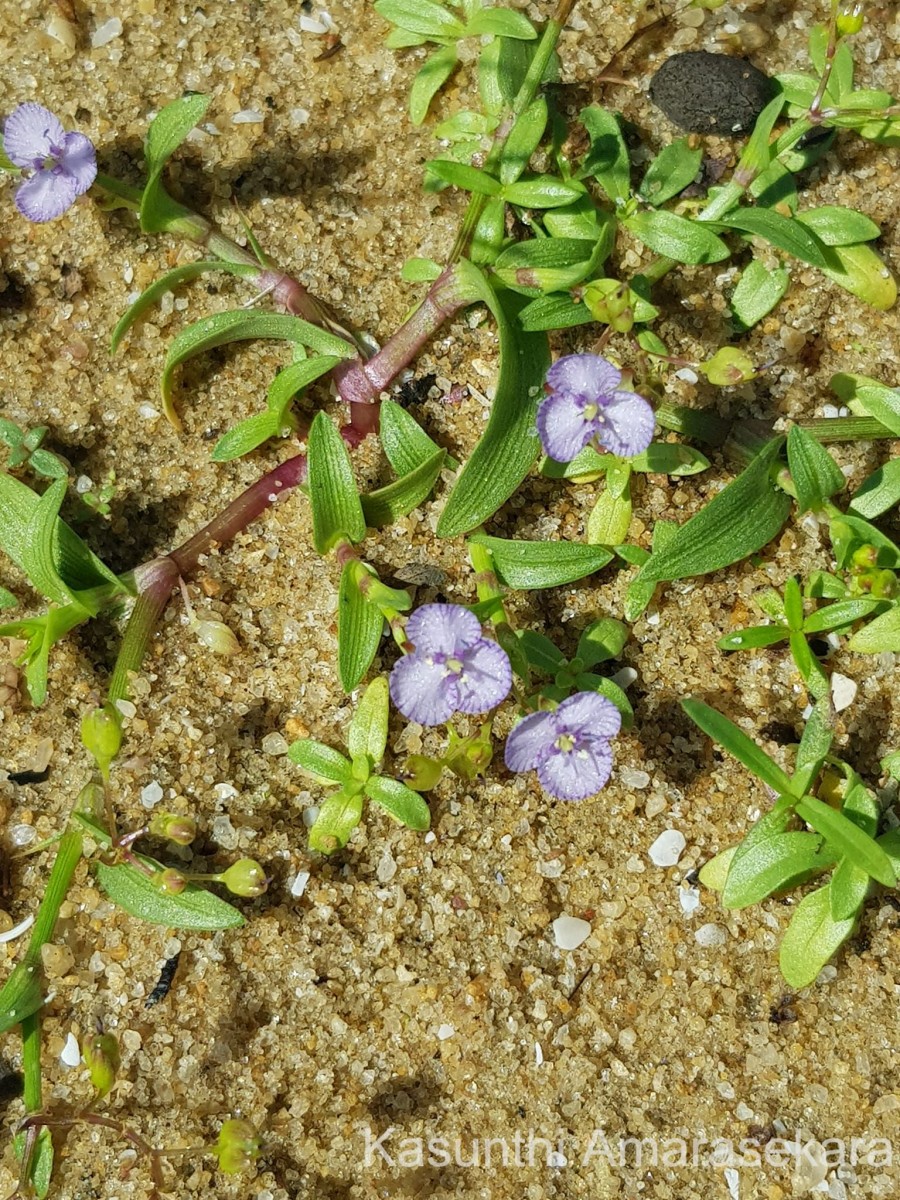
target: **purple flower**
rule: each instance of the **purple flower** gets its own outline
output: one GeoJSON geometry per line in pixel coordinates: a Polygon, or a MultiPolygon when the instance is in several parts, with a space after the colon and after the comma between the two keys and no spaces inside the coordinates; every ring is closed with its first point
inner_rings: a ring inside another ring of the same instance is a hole
{"type": "Polygon", "coordinates": [[[516,773],[536,768],[542,788],[557,799],[582,800],[598,792],[609,779],[613,760],[609,740],[618,733],[621,723],[620,713],[610,700],[594,692],[580,692],[562,701],[554,711],[541,711],[524,718],[507,737],[504,762],[516,773]]]}
{"type": "Polygon", "coordinates": [[[442,724],[456,711],[478,715],[498,705],[510,693],[512,673],[508,657],[501,647],[483,637],[479,620],[465,607],[447,604],[428,604],[411,614],[406,626],[406,635],[414,646],[414,652],[403,657],[394,666],[390,680],[390,694],[395,705],[406,718],[428,726],[442,724]]]}
{"type": "Polygon", "coordinates": [[[541,403],[537,415],[537,427],[544,452],[557,462],[569,462],[594,439],[615,456],[630,457],[643,452],[651,442],[655,425],[654,410],[642,396],[618,389],[622,374],[612,363],[594,353],[561,357],[547,372],[546,383],[549,394],[541,403]]]}
{"type": "Polygon", "coordinates": [[[3,149],[14,165],[30,174],[15,192],[15,203],[21,214],[31,221],[39,223],[51,220],[65,212],[92,184],[97,174],[95,149],[89,139],[79,132],[65,132],[57,117],[38,103],[25,103],[17,107],[5,121],[3,133],[3,149]]]}

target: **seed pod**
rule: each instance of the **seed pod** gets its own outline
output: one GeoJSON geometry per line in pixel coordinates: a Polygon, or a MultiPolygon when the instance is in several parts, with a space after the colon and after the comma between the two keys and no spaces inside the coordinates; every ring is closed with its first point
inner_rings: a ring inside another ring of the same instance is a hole
{"type": "Polygon", "coordinates": [[[115,1082],[120,1064],[120,1053],[117,1039],[111,1034],[98,1032],[86,1041],[82,1049],[82,1056],[89,1070],[90,1078],[99,1099],[108,1094],[115,1082]]]}
{"type": "Polygon", "coordinates": [[[223,873],[221,879],[231,893],[245,897],[256,897],[263,894],[267,890],[268,882],[261,864],[252,859],[246,858],[237,861],[223,873]]]}
{"type": "Polygon", "coordinates": [[[149,824],[149,831],[152,835],[164,838],[176,844],[185,846],[193,842],[197,835],[197,828],[196,821],[191,817],[169,812],[162,812],[154,815],[149,824]]]}
{"type": "Polygon", "coordinates": [[[101,771],[105,774],[110,764],[117,755],[121,746],[122,738],[121,720],[118,711],[108,703],[101,708],[95,708],[84,715],[81,725],[81,736],[83,745],[92,755],[101,771]]]}
{"type": "Polygon", "coordinates": [[[225,1121],[220,1129],[215,1152],[217,1156],[220,1170],[226,1174],[238,1174],[252,1167],[260,1152],[261,1140],[254,1126],[246,1120],[230,1119],[225,1121]]]}

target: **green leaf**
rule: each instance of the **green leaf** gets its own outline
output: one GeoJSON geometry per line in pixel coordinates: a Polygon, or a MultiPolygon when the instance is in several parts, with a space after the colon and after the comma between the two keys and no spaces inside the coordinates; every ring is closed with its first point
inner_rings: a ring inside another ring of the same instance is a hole
{"type": "Polygon", "coordinates": [[[270,439],[280,435],[282,431],[282,423],[276,413],[268,411],[248,417],[217,440],[211,456],[213,462],[231,461],[251,452],[270,439]]]}
{"type": "Polygon", "coordinates": [[[439,448],[430,458],[406,475],[386,486],[361,497],[362,506],[367,526],[375,528],[391,524],[417,507],[431,492],[446,462],[446,453],[439,448]]]}
{"type": "Polygon", "coordinates": [[[205,273],[219,271],[242,277],[252,277],[259,274],[259,268],[248,264],[239,264],[229,263],[218,260],[202,260],[186,264],[167,272],[147,288],[129,307],[116,325],[111,338],[110,353],[115,354],[126,332],[140,317],[149,308],[167,293],[205,273]]]}
{"type": "Polygon", "coordinates": [[[405,260],[401,272],[401,278],[406,282],[414,283],[427,282],[432,282],[439,277],[442,272],[441,266],[433,260],[424,258],[415,257],[405,260]]]}
{"type": "Polygon", "coordinates": [[[380,16],[404,30],[431,39],[458,39],[465,35],[465,29],[461,22],[445,8],[432,0],[377,0],[373,6],[380,16]]]}
{"type": "Polygon", "coordinates": [[[348,693],[354,690],[367,672],[378,650],[384,626],[384,618],[380,610],[363,596],[356,580],[356,562],[350,561],[345,564],[341,576],[338,600],[338,673],[343,688],[348,693]]]}
{"type": "Polygon", "coordinates": [[[682,138],[665,147],[652,161],[637,192],[645,202],[657,206],[677,195],[696,178],[701,165],[703,153],[701,148],[692,148],[687,138],[682,138]]]}
{"type": "Polygon", "coordinates": [[[836,246],[829,249],[832,264],[822,269],[825,275],[845,290],[854,295],[876,310],[886,311],[892,308],[897,298],[897,285],[894,276],[879,255],[868,245],[857,244],[848,246],[836,246]]]}
{"type": "Polygon", "coordinates": [[[825,849],[822,837],[804,832],[790,832],[777,834],[754,843],[742,854],[735,854],[731,861],[721,898],[724,907],[738,909],[757,903],[771,895],[791,888],[833,865],[836,858],[825,849]]]}
{"type": "Polygon", "coordinates": [[[831,378],[830,385],[841,401],[850,407],[855,414],[874,417],[891,431],[895,436],[900,437],[900,389],[892,388],[866,376],[844,373],[838,373],[831,378]]]}
{"type": "Polygon", "coordinates": [[[613,703],[620,713],[622,720],[623,728],[630,729],[634,722],[634,712],[626,694],[622,688],[609,678],[590,673],[582,673],[576,676],[575,684],[579,691],[592,691],[605,697],[613,703]]]}
{"type": "Polygon", "coordinates": [[[768,168],[772,160],[772,148],[770,144],[770,136],[785,103],[784,95],[779,93],[768,102],[755,121],[753,130],[739,160],[738,170],[744,177],[757,176],[768,168]]]}
{"type": "Polygon", "coordinates": [[[846,486],[846,479],[831,455],[810,433],[796,425],[791,427],[787,440],[787,454],[789,470],[797,493],[798,513],[821,510],[826,500],[846,486]]]}
{"type": "Polygon", "coordinates": [[[573,204],[547,211],[541,219],[547,232],[554,238],[573,238],[588,241],[593,244],[602,243],[601,260],[605,260],[613,248],[617,222],[614,214],[597,208],[593,199],[588,194],[582,194],[573,204]]]}
{"type": "Polygon", "coordinates": [[[379,431],[383,450],[394,471],[401,477],[408,475],[430,461],[440,448],[427,434],[409,413],[394,401],[384,401],[381,406],[379,431]]]}
{"type": "Polygon", "coordinates": [[[535,426],[536,415],[545,375],[550,363],[549,346],[545,334],[520,332],[514,323],[521,303],[517,297],[496,295],[476,269],[467,263],[466,278],[475,294],[487,304],[497,321],[500,347],[500,371],[487,429],[460,474],[437,526],[438,537],[451,537],[467,532],[487,520],[515,491],[537,458],[539,447],[535,426]]]}
{"type": "Polygon", "coordinates": [[[772,646],[787,639],[789,634],[786,626],[777,624],[770,624],[740,629],[724,636],[716,643],[719,648],[726,651],[734,651],[754,649],[772,646]]]}
{"type": "MultiPolygon", "coordinates": [[[[627,588],[624,614],[627,621],[634,622],[650,602],[656,588],[656,579],[642,578],[640,570],[627,588]]],[[[680,529],[674,522],[662,519],[655,522],[652,537],[652,553],[660,552],[672,542],[680,529]]],[[[645,558],[646,551],[639,547],[617,546],[614,551],[628,562],[642,566],[649,562],[650,555],[645,558]]]]}
{"type": "Polygon", "coordinates": [[[455,45],[441,47],[431,55],[417,73],[410,88],[409,105],[410,118],[413,125],[421,125],[426,118],[431,101],[444,84],[450,77],[457,66],[458,60],[455,45]]]}
{"type": "Polygon", "coordinates": [[[623,542],[627,536],[632,516],[632,501],[629,487],[621,495],[614,495],[608,487],[599,496],[589,515],[586,527],[586,540],[592,546],[615,546],[623,542]]]}
{"type": "Polygon", "coordinates": [[[788,984],[795,988],[803,988],[813,983],[821,970],[853,932],[856,924],[855,918],[836,921],[831,917],[830,902],[830,888],[826,886],[806,895],[797,907],[782,941],[779,958],[781,972],[788,984]]]}
{"type": "Polygon", "coordinates": [[[584,304],[574,300],[570,295],[548,295],[538,297],[524,307],[519,314],[518,321],[524,332],[534,332],[558,330],[592,323],[596,320],[584,304]]]}
{"type": "MultiPolygon", "coordinates": [[[[36,522],[46,519],[50,504],[55,502],[56,492],[40,511],[41,517],[37,516],[42,498],[25,484],[4,472],[0,472],[0,547],[14,563],[27,573],[27,564],[33,552],[31,543],[36,522]]],[[[98,588],[109,587],[111,595],[129,595],[133,592],[96,556],[64,521],[57,519],[53,536],[53,569],[68,590],[78,594],[98,588]]]]}
{"type": "Polygon", "coordinates": [[[830,697],[826,697],[816,703],[805,725],[797,751],[794,773],[791,782],[791,792],[794,796],[801,797],[813,786],[830,751],[834,735],[833,723],[834,713],[830,697]]]}
{"type": "Polygon", "coordinates": [[[847,649],[855,653],[880,653],[886,651],[900,652],[900,605],[894,604],[884,613],[876,617],[850,638],[847,649]]]}
{"type": "Polygon", "coordinates": [[[176,929],[206,931],[233,928],[244,924],[244,918],[238,910],[215,894],[189,883],[184,891],[177,895],[163,893],[151,878],[133,866],[126,864],[109,865],[98,861],[95,868],[98,885],[107,897],[131,916],[143,921],[176,929]]]}
{"type": "Polygon", "coordinates": [[[492,273],[498,277],[505,286],[533,296],[537,290],[549,292],[570,288],[582,281],[596,268],[597,261],[591,244],[579,239],[542,238],[514,244],[500,254],[492,268],[492,273]]]}
{"type": "Polygon", "coordinates": [[[856,918],[860,911],[871,889],[871,880],[868,874],[855,865],[848,857],[841,860],[833,874],[829,885],[831,916],[835,921],[856,918]]]}
{"type": "Polygon", "coordinates": [[[533,668],[553,677],[567,661],[561,651],[546,637],[532,631],[517,631],[517,636],[528,663],[533,668]]]}
{"type": "Polygon", "coordinates": [[[745,268],[731,299],[731,310],[741,332],[747,331],[765,317],[785,295],[790,283],[789,270],[781,268],[770,270],[755,258],[745,268]]]}
{"type": "Polygon", "coordinates": [[[825,246],[843,246],[872,240],[880,236],[881,230],[871,219],[854,210],[830,205],[797,213],[796,219],[813,231],[825,246]]]}
{"type": "Polygon", "coordinates": [[[636,213],[622,222],[632,234],[658,254],[680,262],[690,264],[713,263],[729,257],[730,249],[712,230],[697,222],[665,210],[654,210],[636,213]]]}
{"type": "Polygon", "coordinates": [[[624,623],[612,618],[600,618],[587,627],[580,636],[575,655],[589,669],[601,662],[619,657],[629,637],[629,628],[624,623]]]}
{"type": "Polygon", "coordinates": [[[818,237],[796,219],[785,217],[770,209],[741,207],[718,218],[718,223],[750,235],[759,236],[798,259],[822,269],[831,267],[833,262],[818,237]]]}
{"type": "Polygon", "coordinates": [[[190,92],[164,107],[149,125],[144,150],[148,178],[141,198],[140,215],[141,228],[146,232],[163,230],[173,214],[173,208],[180,214],[180,206],[174,206],[162,187],[160,175],[167,161],[205,114],[211,98],[203,94],[190,92]]]}
{"type": "Polygon", "coordinates": [[[67,468],[56,455],[43,449],[35,449],[29,457],[28,462],[30,467],[38,474],[50,479],[61,480],[67,479],[68,475],[67,468]]]}
{"type": "Polygon", "coordinates": [[[654,442],[644,452],[628,460],[632,472],[665,474],[676,477],[694,475],[709,468],[710,462],[702,453],[689,445],[678,443],[654,442]]]}
{"type": "Polygon", "coordinates": [[[900,500],[900,458],[893,458],[867,477],[853,495],[850,506],[850,511],[864,518],[871,519],[893,508],[900,500]]]}
{"type": "Polygon", "coordinates": [[[446,159],[432,159],[425,164],[426,171],[443,182],[460,188],[478,195],[497,196],[501,193],[502,187],[498,180],[484,171],[470,165],[446,159]]]}
{"type": "MultiPolygon", "coordinates": [[[[45,1200],[49,1192],[52,1178],[54,1151],[51,1130],[45,1126],[38,1130],[28,1179],[34,1195],[39,1200],[45,1200]]],[[[27,1133],[21,1132],[15,1134],[13,1141],[14,1152],[17,1162],[21,1163],[25,1152],[27,1133]]]]}
{"type": "Polygon", "coordinates": [[[716,855],[705,863],[699,872],[698,878],[702,885],[714,891],[721,892],[724,887],[729,869],[738,847],[731,847],[716,855]]]}
{"type": "Polygon", "coordinates": [[[869,543],[877,548],[877,567],[895,569],[900,568],[900,549],[876,527],[862,518],[845,513],[830,521],[830,530],[835,553],[842,568],[848,566],[849,556],[860,543],[869,543]],[[844,549],[850,552],[845,559],[839,551],[840,534],[850,534],[849,545],[844,549]]]}
{"type": "Polygon", "coordinates": [[[489,34],[502,37],[529,41],[537,38],[537,31],[524,14],[501,7],[479,8],[467,23],[465,32],[467,36],[478,36],[489,34]]]}
{"type": "Polygon", "coordinates": [[[796,806],[797,814],[826,839],[839,852],[845,855],[858,867],[886,887],[896,887],[897,880],[891,861],[881,846],[847,817],[813,796],[804,796],[796,806]]]}
{"type": "Polygon", "coordinates": [[[389,723],[389,696],[388,681],[385,676],[378,676],[369,684],[359,702],[351,720],[348,732],[347,747],[352,758],[367,757],[374,769],[381,761],[386,748],[389,723]]]}
{"type": "Polygon", "coordinates": [[[326,555],[343,537],[355,543],[361,542],[366,536],[366,523],[355,481],[348,451],[339,433],[325,413],[320,411],[313,420],[308,437],[308,485],[312,514],[314,547],[319,554],[326,555]]]}
{"type": "Polygon", "coordinates": [[[351,777],[351,763],[344,755],[324,744],[310,738],[296,740],[288,747],[288,758],[319,781],[325,783],[345,784],[351,777]]]}
{"type": "MultiPolygon", "coordinates": [[[[307,386],[333,369],[342,359],[336,355],[318,355],[308,358],[304,357],[292,363],[278,372],[269,387],[267,394],[267,410],[278,414],[281,420],[292,400],[307,386]]],[[[303,352],[298,343],[295,347],[295,352],[303,352]]]]}
{"type": "Polygon", "coordinates": [[[502,188],[502,196],[508,203],[527,208],[551,209],[568,205],[585,192],[583,186],[575,181],[567,181],[551,175],[540,175],[507,184],[502,188]]]}
{"type": "Polygon", "coordinates": [[[6,588],[0,587],[0,610],[4,609],[17,607],[19,602],[16,596],[6,588]]]}
{"type": "Polygon", "coordinates": [[[213,314],[194,323],[183,330],[174,338],[167,353],[161,380],[161,393],[167,417],[176,428],[181,427],[172,405],[172,380],[176,368],[196,355],[222,345],[238,341],[261,338],[282,340],[303,345],[322,355],[331,355],[339,359],[353,357],[356,351],[348,342],[300,318],[286,314],[255,312],[240,309],[213,314]]]}
{"type": "Polygon", "coordinates": [[[489,548],[498,578],[509,587],[521,590],[557,587],[579,580],[597,571],[611,560],[613,554],[604,548],[563,541],[530,541],[509,540],[478,534],[471,536],[470,541],[489,548]]]}
{"type": "Polygon", "coordinates": [[[23,550],[24,558],[22,566],[35,588],[54,603],[65,605],[77,602],[73,592],[60,575],[58,567],[58,540],[59,510],[67,492],[67,483],[63,479],[53,483],[40,498],[26,525],[23,550]]]}
{"type": "Polygon", "coordinates": [[[32,952],[29,950],[24,957],[13,969],[0,991],[0,1034],[7,1032],[23,1020],[39,1011],[43,1005],[45,984],[39,949],[32,952]]]}
{"type": "Polygon", "coordinates": [[[597,106],[592,106],[582,110],[579,117],[590,138],[590,148],[579,172],[580,177],[591,176],[597,179],[609,199],[616,205],[622,205],[630,197],[630,164],[627,150],[618,120],[614,114],[597,106]]]}
{"type": "MultiPolygon", "coordinates": [[[[518,118],[504,144],[499,165],[499,174],[501,182],[505,185],[511,184],[525,171],[543,136],[547,125],[548,113],[547,100],[542,96],[537,96],[518,118]]],[[[506,15],[520,15],[510,13],[507,9],[506,15]]],[[[483,10],[499,12],[504,10],[483,10]]]]}
{"type": "Polygon", "coordinates": [[[361,792],[349,795],[343,790],[327,798],[322,805],[317,818],[309,834],[309,850],[329,854],[344,847],[361,820],[363,807],[363,797],[361,792]]]}
{"type": "Polygon", "coordinates": [[[807,634],[825,632],[847,626],[870,615],[885,604],[886,602],[866,597],[860,597],[835,603],[820,609],[806,617],[803,623],[803,631],[807,634]]]}
{"type": "Polygon", "coordinates": [[[743,472],[676,532],[663,550],[655,551],[634,582],[668,580],[712,572],[745,558],[769,542],[780,530],[790,510],[790,499],[772,482],[771,473],[782,444],[782,439],[776,438],[765,446],[743,472]]]}
{"type": "Polygon", "coordinates": [[[407,827],[417,831],[427,831],[430,827],[430,812],[424,799],[416,792],[398,781],[377,775],[367,781],[365,788],[366,795],[386,811],[396,820],[407,827]]]}
{"type": "Polygon", "coordinates": [[[680,704],[687,714],[704,732],[747,767],[754,775],[780,795],[791,794],[791,780],[777,763],[737,726],[721,713],[699,700],[685,697],[680,704]]]}

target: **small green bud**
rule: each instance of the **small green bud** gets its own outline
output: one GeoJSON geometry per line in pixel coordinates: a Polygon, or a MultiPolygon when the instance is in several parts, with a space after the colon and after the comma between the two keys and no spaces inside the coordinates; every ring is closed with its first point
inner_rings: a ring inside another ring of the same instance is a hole
{"type": "Polygon", "coordinates": [[[183,892],[187,886],[187,879],[184,874],[174,868],[165,868],[154,876],[154,881],[161,892],[172,895],[177,895],[183,892]]]}
{"type": "Polygon", "coordinates": [[[404,776],[403,780],[408,787],[416,791],[429,791],[437,784],[443,772],[443,763],[423,755],[413,754],[408,757],[404,765],[404,776]]]}
{"type": "Polygon", "coordinates": [[[91,781],[83,787],[76,798],[75,809],[95,818],[103,818],[105,809],[105,797],[103,788],[95,782],[91,781]]]}
{"type": "Polygon", "coordinates": [[[625,285],[611,279],[600,279],[587,284],[583,290],[583,300],[594,319],[608,325],[616,332],[624,333],[630,331],[634,322],[632,298],[631,290],[625,285]]]}
{"type": "Polygon", "coordinates": [[[267,890],[268,882],[261,864],[252,859],[246,858],[237,861],[228,868],[221,876],[221,880],[229,891],[236,895],[247,897],[256,897],[263,894],[267,890]]]}
{"type": "Polygon", "coordinates": [[[838,38],[844,38],[859,33],[864,23],[864,4],[850,0],[844,0],[838,7],[835,19],[835,30],[838,38]]]}
{"type": "Polygon", "coordinates": [[[863,544],[855,550],[851,558],[849,569],[854,572],[866,572],[871,570],[877,566],[877,560],[878,552],[876,547],[871,544],[863,544]]]}
{"type": "Polygon", "coordinates": [[[236,637],[230,628],[222,622],[213,620],[197,620],[193,627],[199,641],[214,653],[224,657],[229,657],[238,654],[240,650],[240,645],[236,637]]]}
{"type": "Polygon", "coordinates": [[[870,592],[871,596],[876,599],[892,599],[897,595],[898,587],[898,581],[895,572],[888,569],[873,571],[870,592]]]}
{"type": "Polygon", "coordinates": [[[471,780],[483,774],[490,764],[493,754],[493,747],[491,737],[491,721],[481,725],[478,733],[462,739],[454,730],[450,728],[448,748],[443,760],[446,766],[461,779],[471,780]]]}
{"type": "Polygon", "coordinates": [[[197,824],[193,818],[169,812],[164,812],[154,815],[149,824],[149,832],[154,835],[183,846],[189,845],[197,835],[197,824]]]}
{"type": "Polygon", "coordinates": [[[710,383],[719,386],[734,386],[755,378],[756,372],[750,359],[744,352],[734,347],[723,347],[706,362],[699,364],[699,369],[707,378],[710,383]]]}
{"type": "Polygon", "coordinates": [[[101,708],[95,708],[84,715],[81,725],[81,736],[83,745],[93,756],[101,772],[105,775],[110,764],[119,752],[122,741],[121,719],[119,713],[112,704],[107,703],[101,708]]]}
{"type": "Polygon", "coordinates": [[[120,1053],[117,1039],[111,1034],[98,1032],[86,1041],[82,1049],[82,1056],[89,1071],[91,1082],[97,1093],[98,1100],[107,1095],[115,1083],[120,1063],[120,1053]]]}
{"type": "Polygon", "coordinates": [[[261,1139],[255,1127],[249,1121],[237,1119],[230,1119],[224,1122],[219,1132],[215,1154],[218,1159],[219,1169],[226,1174],[238,1174],[251,1168],[259,1156],[261,1147],[261,1139]]]}

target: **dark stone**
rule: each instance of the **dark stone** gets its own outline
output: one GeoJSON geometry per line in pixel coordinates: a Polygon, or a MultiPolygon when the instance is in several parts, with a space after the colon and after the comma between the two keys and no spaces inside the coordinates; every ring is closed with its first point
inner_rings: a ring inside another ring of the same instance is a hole
{"type": "Polygon", "coordinates": [[[666,60],[652,79],[650,86],[651,99],[669,119],[686,131],[701,133],[718,133],[726,136],[751,129],[763,108],[774,96],[776,88],[775,82],[745,59],[702,51],[688,51],[673,56],[666,60]]]}

